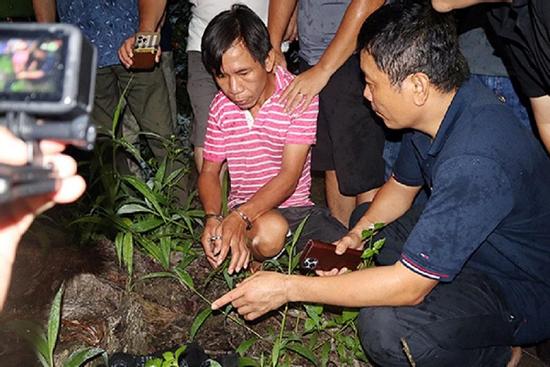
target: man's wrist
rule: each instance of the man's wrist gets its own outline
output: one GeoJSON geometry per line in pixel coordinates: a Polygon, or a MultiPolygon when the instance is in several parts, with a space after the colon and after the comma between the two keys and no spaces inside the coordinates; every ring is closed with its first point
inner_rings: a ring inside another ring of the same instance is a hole
{"type": "Polygon", "coordinates": [[[248,230],[252,229],[253,224],[247,214],[237,208],[234,209],[232,211],[235,213],[240,217],[245,224],[246,226],[246,230],[248,230]]]}
{"type": "Polygon", "coordinates": [[[333,75],[338,68],[336,68],[333,66],[328,64],[321,59],[315,66],[328,80],[333,75]]]}
{"type": "Polygon", "coordinates": [[[158,27],[157,28],[157,23],[144,21],[145,22],[140,22],[139,26],[138,27],[138,32],[156,32],[158,27]]]}
{"type": "Polygon", "coordinates": [[[220,223],[224,220],[224,219],[223,215],[215,213],[206,213],[203,218],[203,219],[205,223],[210,220],[214,220],[220,223]]]}
{"type": "Polygon", "coordinates": [[[352,237],[350,238],[355,239],[361,242],[362,238],[362,234],[357,232],[353,230],[352,230],[348,232],[347,236],[352,237]]]}
{"type": "Polygon", "coordinates": [[[284,288],[286,292],[285,296],[287,304],[289,302],[296,302],[300,301],[296,295],[297,293],[295,289],[295,281],[297,277],[293,275],[284,275],[284,288]]]}

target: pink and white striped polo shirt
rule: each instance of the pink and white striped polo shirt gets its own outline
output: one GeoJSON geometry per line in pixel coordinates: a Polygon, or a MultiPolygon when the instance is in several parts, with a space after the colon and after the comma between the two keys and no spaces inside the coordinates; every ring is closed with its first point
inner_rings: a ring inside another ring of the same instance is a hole
{"type": "MultiPolygon", "coordinates": [[[[305,144],[310,145],[315,143],[318,108],[318,97],[314,99],[305,112],[290,114],[284,111],[284,104],[280,102],[280,97],[286,86],[290,83],[294,76],[284,69],[277,66],[275,73],[276,85],[275,93],[262,105],[254,120],[249,110],[242,110],[232,102],[220,91],[211,103],[204,148],[204,159],[216,162],[227,161],[231,187],[228,204],[230,208],[246,202],[262,187],[278,174],[282,163],[283,149],[285,144],[305,144]]],[[[311,184],[310,167],[311,158],[309,153],[295,192],[278,207],[293,207],[314,205],[309,197],[311,184]]]]}

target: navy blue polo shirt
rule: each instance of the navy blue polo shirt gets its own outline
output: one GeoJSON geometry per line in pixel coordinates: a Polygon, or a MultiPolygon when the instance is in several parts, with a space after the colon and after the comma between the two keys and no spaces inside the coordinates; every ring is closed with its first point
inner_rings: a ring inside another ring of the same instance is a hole
{"type": "Polygon", "coordinates": [[[430,196],[419,220],[404,245],[401,262],[412,271],[443,282],[449,282],[465,267],[481,271],[502,285],[506,297],[513,308],[525,306],[522,299],[525,285],[540,285],[550,293],[550,160],[539,142],[516,119],[511,110],[496,99],[493,93],[476,81],[471,80],[464,83],[455,96],[433,141],[429,136],[416,131],[405,134],[400,153],[394,169],[394,178],[401,183],[412,186],[428,185],[430,196]]]}

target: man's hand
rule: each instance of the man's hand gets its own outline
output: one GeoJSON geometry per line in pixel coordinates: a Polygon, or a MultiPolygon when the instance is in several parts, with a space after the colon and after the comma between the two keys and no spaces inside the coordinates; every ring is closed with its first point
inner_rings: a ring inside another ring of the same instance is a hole
{"type": "Polygon", "coordinates": [[[206,220],[205,226],[203,232],[201,236],[201,242],[206,256],[211,266],[215,268],[219,265],[216,257],[219,253],[221,249],[221,239],[215,235],[217,227],[222,223],[215,218],[210,218],[206,220]]]}
{"type": "MultiPolygon", "coordinates": [[[[56,203],[66,203],[74,201],[81,196],[85,189],[85,183],[82,177],[76,175],[77,165],[72,157],[61,154],[66,146],[58,143],[45,141],[40,144],[44,163],[52,166],[57,176],[60,180],[57,190],[52,193],[18,200],[10,205],[3,205],[0,218],[0,309],[2,308],[7,292],[11,277],[11,270],[15,257],[17,246],[22,236],[31,224],[36,215],[51,207],[56,203]]],[[[0,128],[0,163],[12,165],[27,165],[27,145],[22,141],[18,139],[5,128],[0,128]]]]}
{"type": "Polygon", "coordinates": [[[249,260],[251,255],[250,250],[247,245],[246,230],[246,224],[238,214],[232,211],[224,220],[220,226],[216,228],[215,234],[216,238],[220,238],[221,246],[221,252],[216,256],[217,266],[218,266],[222,263],[228,254],[229,250],[231,250],[231,260],[228,269],[228,273],[238,272],[248,267],[249,260]]]}
{"type": "Polygon", "coordinates": [[[363,244],[361,240],[361,236],[354,232],[349,232],[343,237],[334,243],[336,247],[335,252],[338,255],[342,255],[348,248],[362,250],[363,248],[363,244]]]}
{"type": "Polygon", "coordinates": [[[246,224],[237,214],[233,213],[224,218],[222,222],[217,221],[214,217],[207,220],[201,239],[201,242],[208,260],[211,265],[215,268],[221,265],[231,250],[231,260],[228,269],[228,273],[238,272],[247,268],[251,254],[249,247],[247,246],[246,229],[246,224]]]}
{"type": "MultiPolygon", "coordinates": [[[[44,141],[40,143],[40,148],[43,156],[42,159],[45,166],[51,166],[60,181],[58,189],[52,193],[19,200],[8,208],[4,208],[0,221],[0,230],[4,235],[6,230],[21,227],[20,235],[26,230],[27,226],[21,226],[20,221],[24,218],[31,216],[31,221],[35,214],[42,212],[45,207],[50,207],[57,203],[65,203],[75,201],[84,191],[85,187],[85,183],[82,177],[76,175],[77,165],[74,159],[61,153],[65,148],[65,145],[51,141],[44,141]]],[[[18,166],[24,165],[28,163],[27,146],[24,142],[17,138],[7,129],[0,127],[0,163],[18,166]]]]}
{"type": "Polygon", "coordinates": [[[288,286],[287,284],[288,276],[286,275],[274,272],[258,272],[237,285],[237,287],[212,303],[211,307],[214,310],[219,309],[230,302],[246,320],[253,320],[270,311],[278,308],[288,302],[288,286]]]}
{"type": "Polygon", "coordinates": [[[285,104],[285,110],[288,112],[302,112],[307,109],[313,99],[327,84],[331,76],[331,74],[323,70],[320,66],[316,65],[296,77],[285,90],[281,97],[282,102],[285,104]]]}
{"type": "MultiPolygon", "coordinates": [[[[133,58],[134,54],[133,52],[135,44],[135,35],[126,39],[121,46],[118,51],[118,55],[121,62],[125,68],[130,69],[133,64],[133,58]]],[[[160,46],[159,45],[157,52],[155,56],[155,62],[158,63],[160,62],[161,53],[162,53],[160,46]]]]}

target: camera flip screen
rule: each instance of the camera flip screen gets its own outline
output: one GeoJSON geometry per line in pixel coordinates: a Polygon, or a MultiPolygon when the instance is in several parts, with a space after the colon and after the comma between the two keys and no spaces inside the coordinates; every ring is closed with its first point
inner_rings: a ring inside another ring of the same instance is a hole
{"type": "Polygon", "coordinates": [[[25,32],[24,37],[8,31],[0,34],[0,99],[25,102],[40,101],[56,102],[61,100],[63,96],[63,85],[67,45],[67,36],[61,33],[57,35],[38,31],[25,32]]]}

